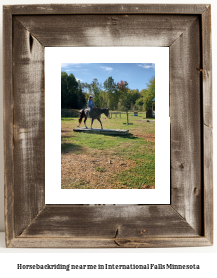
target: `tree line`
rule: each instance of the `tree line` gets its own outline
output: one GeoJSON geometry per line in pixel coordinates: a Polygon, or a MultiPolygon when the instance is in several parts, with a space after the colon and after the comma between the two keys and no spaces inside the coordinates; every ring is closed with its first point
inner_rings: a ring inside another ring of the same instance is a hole
{"type": "Polygon", "coordinates": [[[100,84],[96,78],[90,84],[76,80],[75,76],[72,73],[68,75],[66,72],[61,72],[61,108],[81,109],[86,107],[87,101],[91,93],[94,97],[94,105],[97,107],[107,107],[111,110],[117,110],[121,111],[132,110],[141,110],[145,111],[152,107],[152,101],[155,97],[155,78],[150,79],[146,89],[142,89],[140,92],[138,89],[129,89],[127,81],[115,82],[111,76],[106,79],[104,83],[100,84]]]}

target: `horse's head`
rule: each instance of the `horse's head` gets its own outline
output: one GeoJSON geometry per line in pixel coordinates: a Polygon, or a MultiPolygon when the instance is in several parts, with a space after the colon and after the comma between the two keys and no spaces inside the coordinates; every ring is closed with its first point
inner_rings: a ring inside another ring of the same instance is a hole
{"type": "Polygon", "coordinates": [[[109,115],[109,108],[103,108],[103,112],[106,116],[108,119],[109,115]]]}

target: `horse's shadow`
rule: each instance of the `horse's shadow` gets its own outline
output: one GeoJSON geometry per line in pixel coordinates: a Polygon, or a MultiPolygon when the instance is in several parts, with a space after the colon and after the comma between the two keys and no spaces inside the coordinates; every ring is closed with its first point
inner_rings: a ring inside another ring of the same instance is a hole
{"type": "MultiPolygon", "coordinates": [[[[114,134],[99,134],[102,135],[109,137],[118,138],[116,137],[122,138],[133,139],[131,140],[136,139],[137,139],[139,138],[130,133],[124,135],[114,134]]],[[[88,133],[88,134],[92,135],[89,133],[88,133]]]]}

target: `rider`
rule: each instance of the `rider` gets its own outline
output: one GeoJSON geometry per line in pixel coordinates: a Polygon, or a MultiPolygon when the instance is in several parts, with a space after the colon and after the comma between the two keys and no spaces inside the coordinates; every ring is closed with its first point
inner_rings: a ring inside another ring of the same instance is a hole
{"type": "Polygon", "coordinates": [[[96,107],[94,105],[92,98],[93,100],[93,96],[91,95],[90,94],[87,104],[89,112],[91,112],[91,109],[96,107]]]}

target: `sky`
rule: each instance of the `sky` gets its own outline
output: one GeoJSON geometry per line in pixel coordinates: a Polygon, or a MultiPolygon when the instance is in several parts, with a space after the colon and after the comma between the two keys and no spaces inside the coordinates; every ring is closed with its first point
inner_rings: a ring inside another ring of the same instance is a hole
{"type": "Polygon", "coordinates": [[[92,83],[93,79],[96,78],[98,79],[98,82],[103,84],[106,79],[111,76],[115,82],[127,81],[128,85],[128,88],[133,89],[137,89],[140,91],[147,88],[147,84],[151,78],[155,77],[155,64],[151,63],[65,63],[61,65],[61,71],[67,72],[68,76],[71,72],[75,77],[76,79],[82,82],[87,82],[88,84],[92,83]]]}

